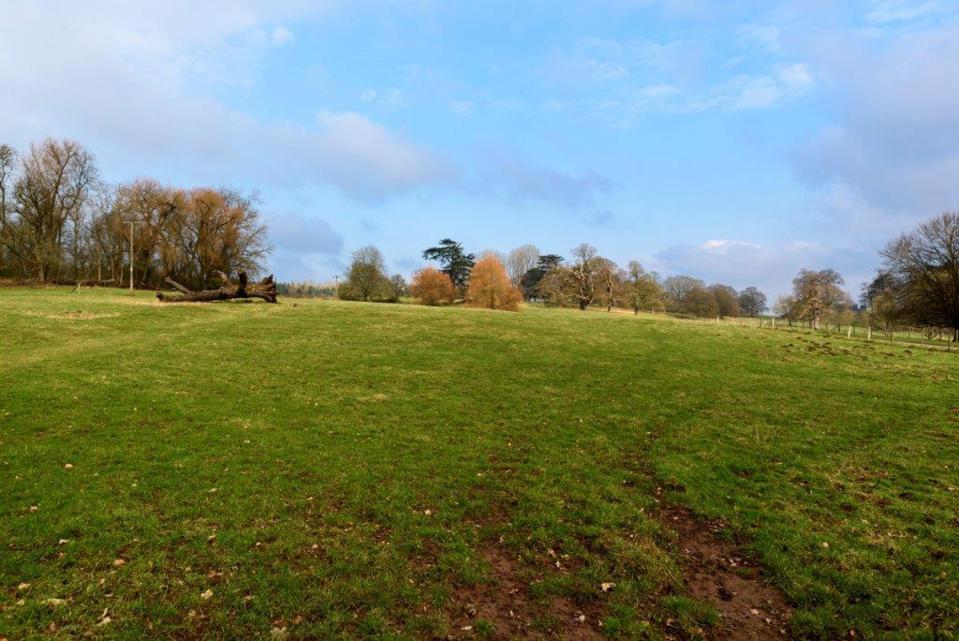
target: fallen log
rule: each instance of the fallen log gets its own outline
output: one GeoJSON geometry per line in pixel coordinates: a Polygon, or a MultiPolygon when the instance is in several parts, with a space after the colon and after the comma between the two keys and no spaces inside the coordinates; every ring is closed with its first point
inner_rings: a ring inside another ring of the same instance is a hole
{"type": "Polygon", "coordinates": [[[234,283],[225,273],[217,271],[217,274],[224,284],[219,288],[214,290],[207,290],[193,291],[170,278],[165,278],[165,282],[180,292],[182,296],[167,294],[157,291],[157,297],[160,302],[172,303],[181,302],[209,302],[238,299],[258,298],[270,303],[277,303],[276,287],[272,274],[257,283],[248,283],[248,278],[245,270],[238,273],[238,282],[234,283]]]}

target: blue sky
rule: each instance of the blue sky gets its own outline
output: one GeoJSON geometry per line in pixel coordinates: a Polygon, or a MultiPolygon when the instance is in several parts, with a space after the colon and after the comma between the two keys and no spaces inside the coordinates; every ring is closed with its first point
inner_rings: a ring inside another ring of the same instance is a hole
{"type": "Polygon", "coordinates": [[[959,207],[959,3],[942,0],[789,1],[625,0],[499,2],[256,0],[146,3],[97,0],[83,2],[9,2],[0,25],[0,140],[21,148],[48,135],[79,139],[96,154],[106,180],[121,181],[148,174],[175,185],[227,185],[258,194],[275,250],[269,266],[283,280],[325,280],[341,272],[353,249],[372,243],[383,251],[392,270],[407,274],[423,264],[419,252],[442,237],[454,237],[476,252],[533,243],[545,252],[564,254],[583,241],[619,263],[635,259],[665,275],[680,273],[781,294],[799,267],[836,267],[854,294],[879,262],[876,252],[888,239],[926,217],[959,207]]]}

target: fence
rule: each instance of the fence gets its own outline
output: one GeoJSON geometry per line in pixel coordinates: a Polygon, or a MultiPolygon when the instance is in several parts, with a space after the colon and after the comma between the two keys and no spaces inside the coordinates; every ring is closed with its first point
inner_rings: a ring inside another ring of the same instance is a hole
{"type": "Polygon", "coordinates": [[[870,341],[879,341],[927,347],[952,351],[953,344],[959,352],[959,330],[945,327],[916,327],[906,326],[883,328],[853,324],[832,324],[824,323],[820,329],[813,328],[810,321],[792,321],[769,316],[756,318],[738,318],[716,319],[717,322],[775,330],[809,334],[835,338],[843,338],[870,341]]]}

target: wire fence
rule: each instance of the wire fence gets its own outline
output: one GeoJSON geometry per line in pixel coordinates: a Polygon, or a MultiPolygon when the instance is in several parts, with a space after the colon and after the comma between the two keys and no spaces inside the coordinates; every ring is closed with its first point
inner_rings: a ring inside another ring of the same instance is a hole
{"type": "Polygon", "coordinates": [[[959,352],[959,330],[948,327],[920,327],[908,326],[878,327],[853,323],[831,323],[823,321],[817,330],[809,320],[789,320],[768,316],[751,318],[721,318],[710,322],[813,335],[832,338],[841,338],[864,341],[878,341],[959,352]]]}

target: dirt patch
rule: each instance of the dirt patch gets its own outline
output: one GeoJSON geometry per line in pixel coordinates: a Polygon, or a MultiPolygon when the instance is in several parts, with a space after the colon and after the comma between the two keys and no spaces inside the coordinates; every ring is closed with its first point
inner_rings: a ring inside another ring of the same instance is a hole
{"type": "Polygon", "coordinates": [[[720,622],[705,633],[708,639],[726,641],[763,640],[788,637],[788,626],[791,610],[782,593],[764,579],[761,568],[744,555],[735,543],[723,539],[718,535],[725,527],[721,521],[710,521],[699,519],[688,509],[676,506],[662,508],[658,515],[662,523],[677,534],[675,551],[684,570],[684,577],[690,595],[713,606],[721,615],[720,622]]]}
{"type": "Polygon", "coordinates": [[[24,311],[20,313],[25,316],[49,319],[54,320],[80,320],[82,321],[116,317],[120,315],[116,313],[100,312],[91,312],[78,310],[76,311],[68,311],[60,313],[44,313],[33,311],[24,311]]]}
{"type": "Polygon", "coordinates": [[[524,575],[521,560],[514,558],[503,546],[488,546],[483,551],[484,557],[490,566],[490,581],[456,590],[452,598],[452,631],[447,639],[567,639],[575,641],[589,641],[605,639],[599,628],[602,616],[601,605],[598,601],[583,605],[577,605],[567,598],[554,596],[537,599],[531,598],[529,590],[529,577],[524,575]]]}

